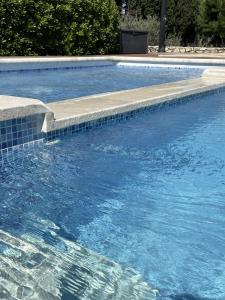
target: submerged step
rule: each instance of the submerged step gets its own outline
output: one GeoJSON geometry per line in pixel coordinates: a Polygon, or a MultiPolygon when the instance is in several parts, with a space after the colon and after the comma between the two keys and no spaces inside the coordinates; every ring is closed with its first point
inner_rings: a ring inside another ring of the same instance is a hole
{"type": "Polygon", "coordinates": [[[26,234],[21,237],[17,237],[0,229],[0,288],[0,295],[1,299],[48,300],[72,299],[83,300],[105,300],[109,299],[120,300],[124,299],[143,300],[156,300],[156,293],[141,277],[138,273],[131,269],[124,268],[118,264],[83,247],[73,242],[70,242],[55,235],[54,239],[58,241],[59,248],[47,244],[39,237],[26,234]]]}

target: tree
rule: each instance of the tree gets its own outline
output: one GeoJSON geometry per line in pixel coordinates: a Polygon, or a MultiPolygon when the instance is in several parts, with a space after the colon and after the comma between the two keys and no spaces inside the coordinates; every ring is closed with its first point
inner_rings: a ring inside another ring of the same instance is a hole
{"type": "MultiPolygon", "coordinates": [[[[183,45],[187,45],[195,42],[196,41],[198,25],[198,18],[200,6],[200,0],[167,0],[167,36],[171,36],[177,39],[177,36],[183,45]]],[[[161,0],[128,0],[128,8],[129,14],[137,17],[147,19],[148,16],[155,16],[158,18],[160,17],[161,0]]]]}
{"type": "Polygon", "coordinates": [[[159,17],[160,9],[160,4],[161,0],[129,0],[127,1],[129,14],[137,17],[141,17],[145,19],[149,16],[155,16],[159,17]]]}
{"type": "Polygon", "coordinates": [[[180,37],[181,43],[183,46],[187,46],[188,44],[192,44],[196,41],[198,29],[198,17],[200,9],[200,0],[168,0],[168,22],[167,29],[168,27],[167,33],[176,36],[180,37]]]}
{"type": "Polygon", "coordinates": [[[215,46],[220,46],[225,44],[225,0],[203,0],[200,7],[200,12],[199,23],[203,36],[207,39],[207,43],[211,44],[215,46]]]}

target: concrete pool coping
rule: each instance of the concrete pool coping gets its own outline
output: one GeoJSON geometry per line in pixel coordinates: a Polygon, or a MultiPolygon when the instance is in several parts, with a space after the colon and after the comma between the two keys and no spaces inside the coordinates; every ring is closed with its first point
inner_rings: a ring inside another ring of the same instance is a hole
{"type": "Polygon", "coordinates": [[[205,57],[199,57],[195,55],[189,55],[189,57],[185,56],[176,56],[162,55],[156,56],[137,55],[133,56],[129,55],[102,55],[100,56],[75,56],[77,57],[72,56],[66,57],[62,56],[56,57],[52,56],[44,57],[4,57],[0,58],[0,64],[13,63],[32,63],[63,62],[71,62],[92,61],[96,61],[109,60],[117,62],[125,62],[129,61],[134,62],[163,63],[186,64],[194,64],[196,65],[203,64],[215,66],[216,65],[220,66],[225,65],[225,55],[223,58],[219,56],[205,57]]]}
{"type": "Polygon", "coordinates": [[[36,99],[17,97],[12,96],[0,95],[0,121],[5,121],[14,118],[21,118],[25,116],[37,114],[43,114],[48,115],[49,118],[53,118],[53,111],[52,113],[47,105],[46,105],[41,101],[36,99]]]}
{"type": "MultiPolygon", "coordinates": [[[[15,97],[0,96],[0,121],[6,120],[6,116],[12,119],[21,116],[31,115],[37,113],[45,113],[45,121],[42,128],[42,132],[49,132],[60,129],[101,118],[123,113],[160,103],[213,90],[217,88],[225,86],[225,68],[221,65],[225,64],[225,60],[217,60],[213,60],[212,65],[204,71],[202,77],[174,82],[136,89],[90,96],[45,104],[38,100],[33,100],[15,97]],[[215,67],[215,61],[218,63],[218,67],[215,67]]],[[[126,61],[155,63],[159,62],[174,63],[193,63],[197,65],[205,63],[205,59],[192,59],[152,58],[116,56],[103,56],[99,57],[79,57],[49,58],[5,58],[0,60],[0,64],[3,63],[46,62],[80,61],[111,60],[126,62],[126,61]]]]}

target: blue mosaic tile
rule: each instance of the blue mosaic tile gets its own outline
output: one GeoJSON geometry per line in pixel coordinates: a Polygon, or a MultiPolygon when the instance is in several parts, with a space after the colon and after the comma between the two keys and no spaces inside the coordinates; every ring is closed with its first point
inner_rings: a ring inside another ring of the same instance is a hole
{"type": "Polygon", "coordinates": [[[40,114],[38,115],[34,115],[21,118],[4,121],[0,121],[0,150],[27,143],[28,142],[43,138],[43,133],[41,132],[42,126],[44,119],[44,114],[40,114]]]}
{"type": "Polygon", "coordinates": [[[116,64],[116,62],[108,60],[100,61],[92,61],[86,62],[88,61],[72,62],[73,61],[65,62],[67,61],[61,62],[47,62],[23,63],[25,64],[18,63],[8,64],[10,63],[0,65],[0,72],[20,72],[20,73],[29,71],[30,72],[44,70],[60,70],[65,69],[63,70],[76,69],[97,68],[110,67],[116,64]]]}

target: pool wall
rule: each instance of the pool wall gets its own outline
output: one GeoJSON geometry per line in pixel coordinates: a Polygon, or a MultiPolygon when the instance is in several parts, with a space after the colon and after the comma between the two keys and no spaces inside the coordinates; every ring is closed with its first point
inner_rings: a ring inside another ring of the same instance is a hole
{"type": "Polygon", "coordinates": [[[0,144],[0,149],[4,149],[23,144],[33,141],[41,139],[43,134],[42,133],[42,128],[45,116],[44,114],[34,114],[36,115],[32,115],[20,118],[3,121],[0,122],[0,130],[1,134],[0,139],[1,143],[0,144]]]}
{"type": "Polygon", "coordinates": [[[94,60],[72,61],[74,60],[68,61],[55,60],[53,61],[34,61],[36,62],[28,61],[17,61],[8,63],[4,63],[0,61],[0,72],[25,71],[31,70],[29,71],[38,70],[43,70],[58,69],[62,68],[67,69],[87,68],[94,67],[99,67],[112,66],[116,64],[116,62],[112,60],[109,60],[103,59],[101,60],[94,60]]]}
{"type": "MultiPolygon", "coordinates": [[[[203,73],[202,77],[148,87],[125,91],[95,95],[78,99],[71,99],[46,105],[39,100],[8,96],[0,96],[0,157],[13,153],[24,147],[36,144],[44,140],[51,140],[63,135],[84,131],[130,118],[139,113],[149,110],[157,109],[162,105],[175,103],[178,101],[189,100],[207,93],[216,93],[224,90],[225,84],[225,68],[221,67],[215,68],[207,68],[203,73]]],[[[71,64],[77,63],[76,67],[89,66],[95,66],[96,60],[91,59],[87,60],[81,60],[79,59],[71,64]]],[[[48,63],[51,68],[61,65],[65,60],[55,61],[50,60],[48,63]]],[[[38,60],[33,61],[29,59],[26,61],[30,68],[33,69],[38,60]]],[[[105,58],[97,58],[97,65],[102,66],[106,64],[105,58]]],[[[10,71],[19,66],[18,61],[14,61],[9,68],[10,71]]],[[[0,69],[5,67],[10,64],[6,63],[0,63],[0,69]]],[[[69,67],[71,60],[66,60],[69,67]]],[[[36,67],[40,66],[41,60],[36,67]]],[[[23,58],[20,62],[24,62],[23,58]]]]}

